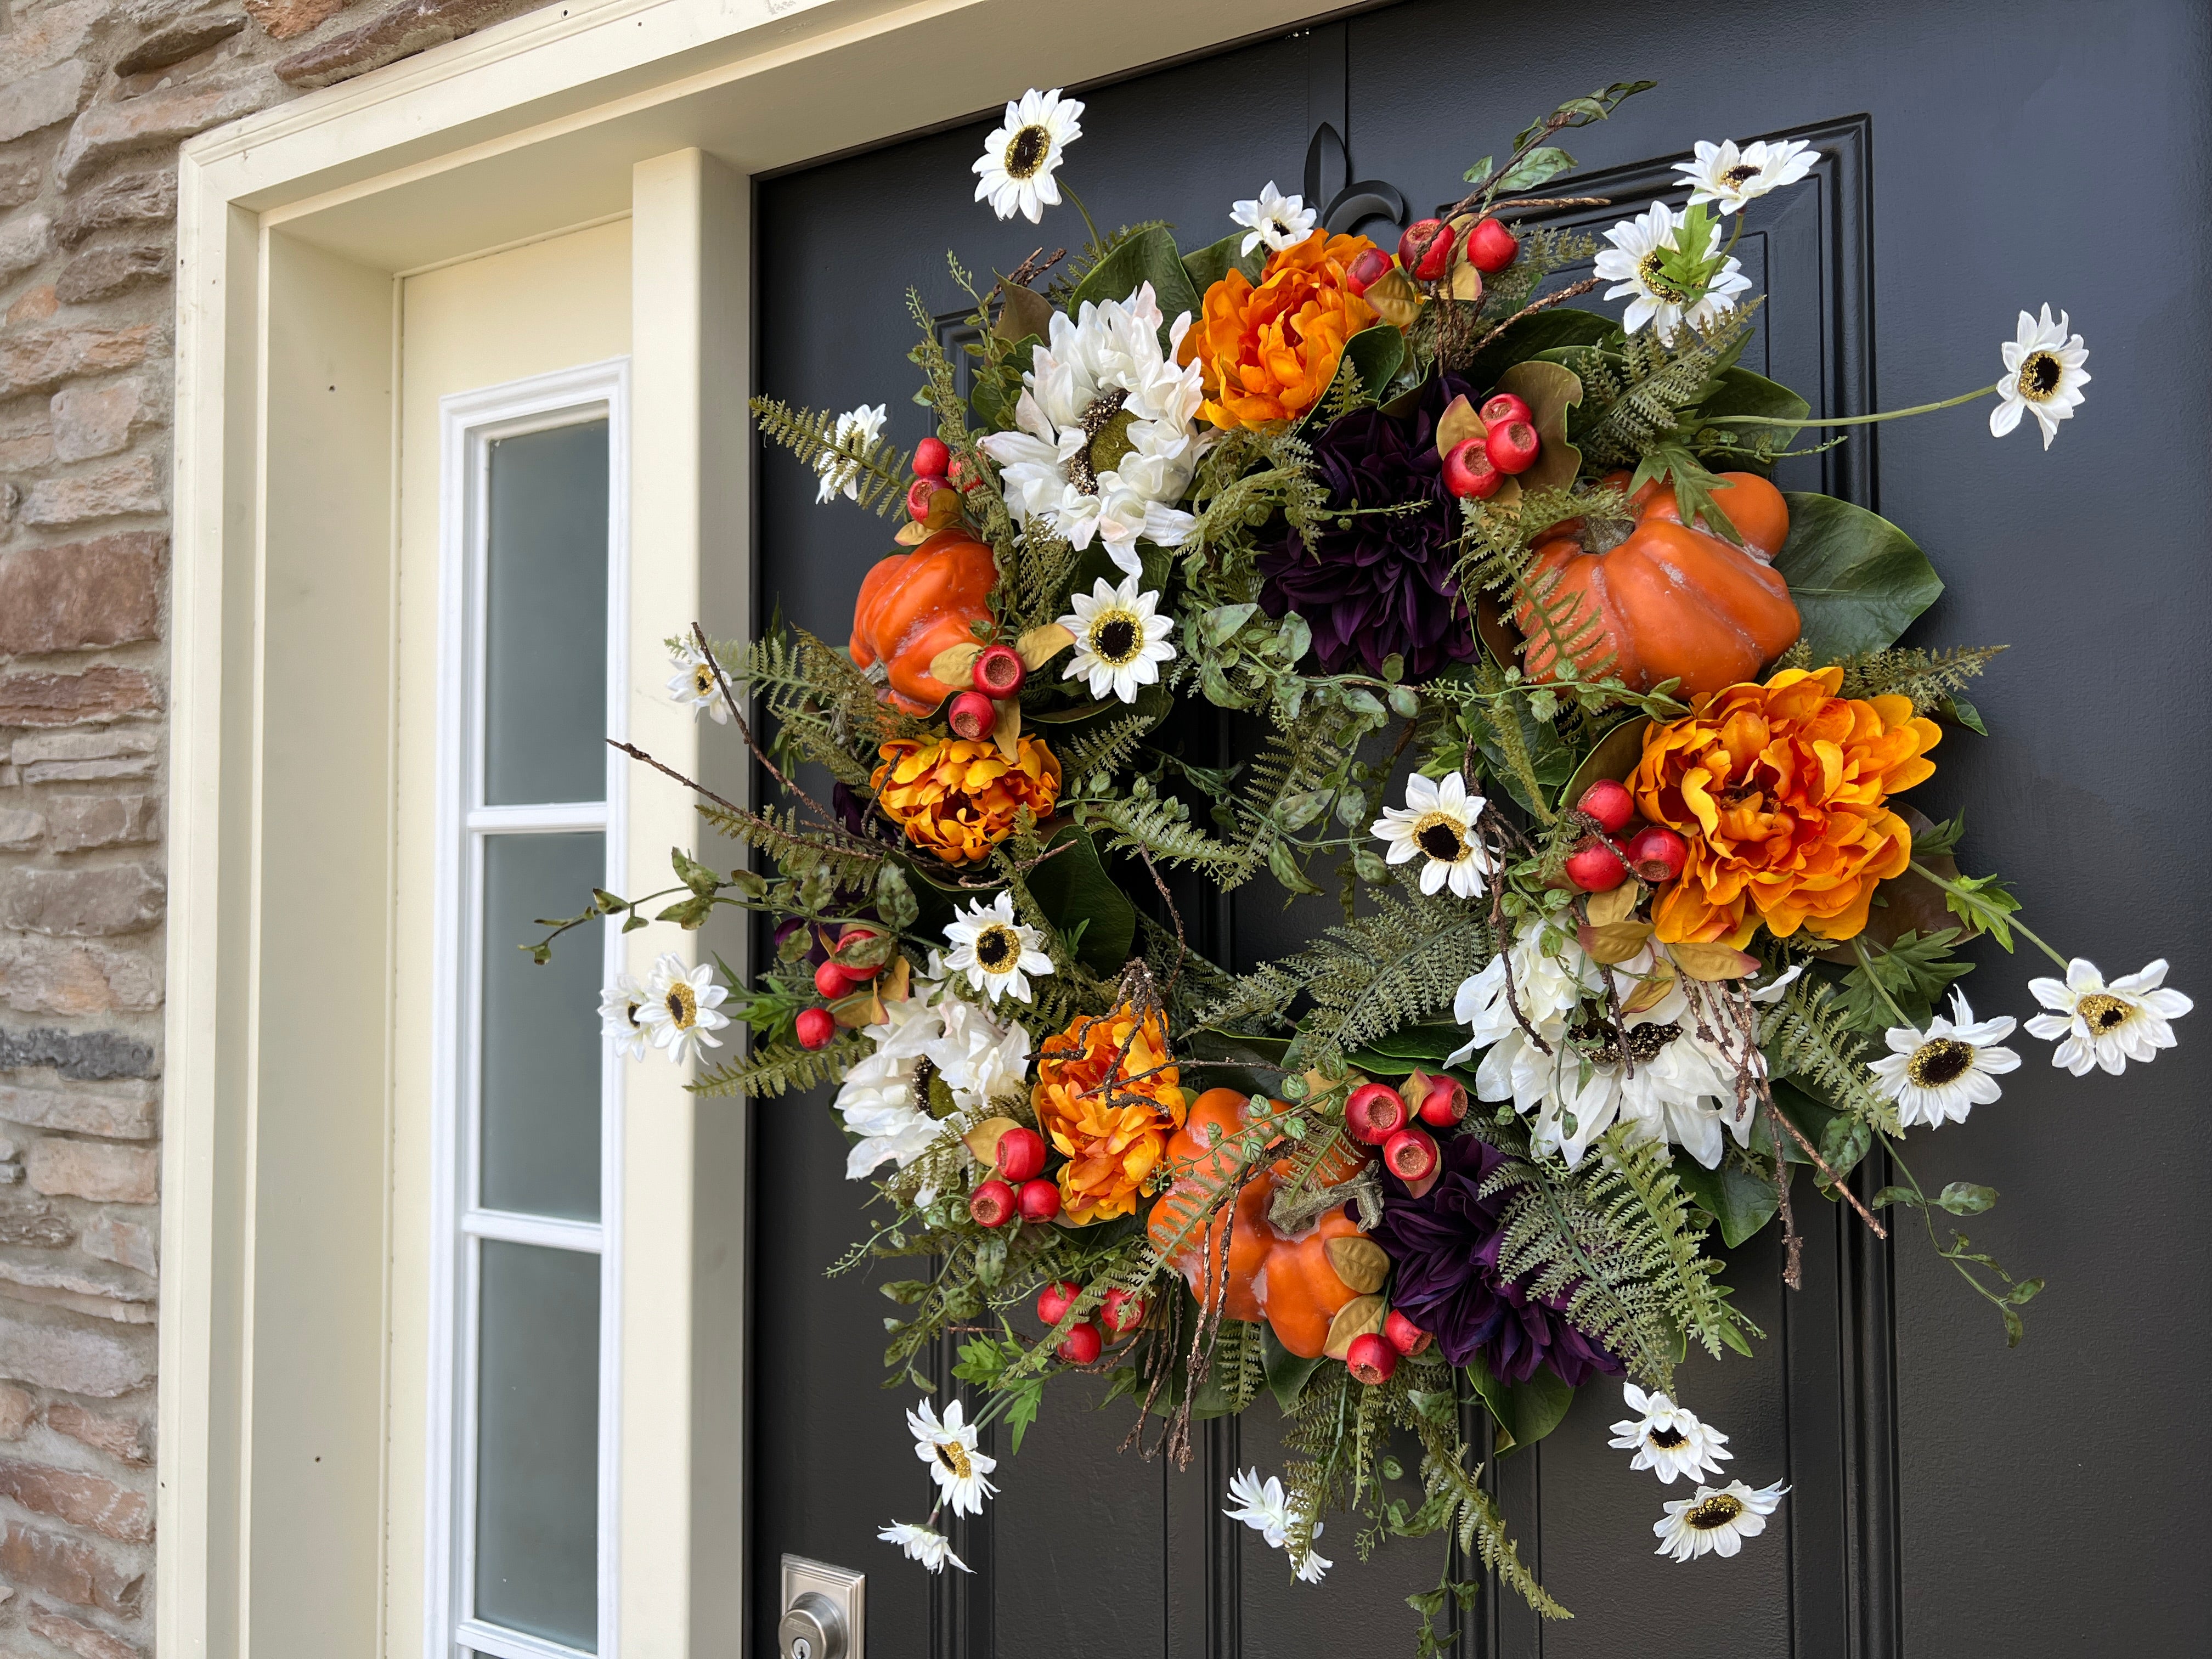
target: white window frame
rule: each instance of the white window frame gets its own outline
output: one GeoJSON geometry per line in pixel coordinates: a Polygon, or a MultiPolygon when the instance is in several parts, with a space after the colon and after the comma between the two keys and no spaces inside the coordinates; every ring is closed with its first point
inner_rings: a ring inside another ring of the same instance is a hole
{"type": "MultiPolygon", "coordinates": [[[[608,422],[609,495],[605,724],[610,738],[627,738],[629,587],[629,364],[620,358],[445,397],[440,401],[439,713],[433,1042],[433,1212],[425,1650],[430,1659],[476,1652],[496,1659],[587,1659],[567,1645],[483,1623],[473,1617],[478,1304],[482,1241],[492,1239],[596,1254],[601,1261],[598,1446],[598,1655],[617,1655],[623,1070],[620,1058],[601,1045],[600,1220],[595,1224],[491,1211],[480,1206],[480,1006],[484,951],[481,902],[484,838],[489,834],[598,831],[605,836],[605,886],[618,891],[626,880],[627,766],[608,749],[604,802],[485,806],[483,684],[489,452],[494,441],[603,418],[608,422]]],[[[620,930],[605,927],[602,982],[621,965],[620,930]]],[[[565,908],[563,896],[547,895],[549,908],[565,908]]]]}

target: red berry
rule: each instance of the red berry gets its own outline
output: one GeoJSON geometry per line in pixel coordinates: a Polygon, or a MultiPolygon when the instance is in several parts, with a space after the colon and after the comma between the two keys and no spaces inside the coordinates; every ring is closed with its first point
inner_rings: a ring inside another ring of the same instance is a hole
{"type": "Polygon", "coordinates": [[[1060,1281],[1048,1285],[1039,1294],[1036,1309],[1038,1318],[1048,1326],[1056,1326],[1078,1297],[1080,1288],[1074,1281],[1060,1281]]]}
{"type": "Polygon", "coordinates": [[[1399,1359],[1398,1351],[1381,1334],[1370,1332],[1353,1340],[1347,1351],[1346,1364],[1353,1378],[1363,1384],[1371,1386],[1386,1382],[1394,1373],[1399,1359]]]}
{"type": "Polygon", "coordinates": [[[1347,1099],[1345,1110],[1347,1131],[1355,1138],[1371,1145],[1380,1145],[1407,1122],[1410,1115],[1403,1097],[1389,1085],[1370,1082],[1354,1089],[1347,1099]]]}
{"type": "Polygon", "coordinates": [[[1589,787],[1577,802],[1577,809],[1595,820],[1607,834],[1617,834],[1627,825],[1635,811],[1633,798],[1624,784],[1616,780],[1601,779],[1589,787]]]}
{"type": "Polygon", "coordinates": [[[1441,280],[1448,272],[1456,234],[1444,221],[1431,218],[1415,222],[1403,233],[1399,248],[1399,260],[1416,279],[1430,283],[1441,280]]]}
{"type": "Polygon", "coordinates": [[[964,739],[976,739],[988,736],[994,727],[997,719],[997,709],[992,699],[980,691],[969,690],[959,693],[951,700],[947,714],[947,723],[956,736],[964,739]]]}
{"type": "Polygon", "coordinates": [[[950,459],[945,476],[946,481],[952,486],[964,492],[970,491],[981,485],[982,480],[966,462],[957,456],[950,459]]]}
{"type": "Polygon", "coordinates": [[[1382,249],[1370,246],[1356,256],[1346,270],[1346,285],[1354,295],[1361,295],[1393,267],[1394,263],[1389,254],[1382,249]]]}
{"type": "Polygon", "coordinates": [[[1042,1172],[1047,1153],[1043,1139],[1034,1130],[1018,1127],[1003,1132],[994,1149],[994,1161],[999,1173],[1005,1180],[1018,1183],[1030,1181],[1042,1172]]]}
{"type": "Polygon", "coordinates": [[[854,982],[838,963],[825,961],[816,968],[812,979],[817,994],[826,1000],[834,1001],[846,995],[852,988],[854,982]]]}
{"type": "Polygon", "coordinates": [[[910,483],[906,497],[905,506],[910,520],[919,523],[927,518],[935,495],[945,486],[940,478],[917,477],[910,483]]]}
{"type": "Polygon", "coordinates": [[[795,1034],[800,1047],[809,1050],[817,1050],[825,1047],[833,1040],[836,1030],[835,1018],[826,1008],[809,1007],[799,1011],[795,1018],[795,1034]]]}
{"type": "Polygon", "coordinates": [[[969,1208],[973,1218],[982,1226],[995,1229],[1006,1224],[1015,1214],[1016,1199],[1012,1188],[1004,1181],[993,1179],[980,1183],[971,1193],[969,1208]]]}
{"type": "Polygon", "coordinates": [[[1103,1339],[1097,1324],[1086,1322],[1073,1326],[1056,1348],[1059,1357],[1071,1364],[1086,1365],[1097,1361],[1103,1350],[1103,1339]]]}
{"type": "Polygon", "coordinates": [[[1384,1145],[1383,1161],[1392,1172],[1410,1185],[1422,1182],[1436,1171],[1439,1156],[1436,1142],[1424,1129],[1408,1127],[1392,1134],[1384,1145]]]}
{"type": "Polygon", "coordinates": [[[991,697],[1003,699],[1018,694],[1025,681],[1028,670],[1018,653],[1007,645],[997,644],[986,647],[978,656],[972,668],[972,680],[975,690],[991,697]]]}
{"type": "Polygon", "coordinates": [[[1688,848],[1683,837],[1672,830],[1653,825],[1641,831],[1629,844],[1629,865],[1642,880],[1655,884],[1677,878],[1687,861],[1688,848]]]}
{"type": "Polygon", "coordinates": [[[1496,494],[1502,486],[1504,476],[1495,465],[1488,454],[1485,437],[1477,435],[1462,441],[1447,453],[1443,461],[1442,477],[1448,489],[1456,497],[1486,499],[1496,494]]]}
{"type": "Polygon", "coordinates": [[[1143,1299],[1124,1290],[1116,1288],[1109,1291],[1103,1303],[1100,1319],[1106,1330],[1116,1338],[1126,1335],[1141,1325],[1146,1315],[1147,1304],[1143,1299]]]}
{"type": "Polygon", "coordinates": [[[1040,1223],[1050,1221],[1059,1214],[1061,1207],[1060,1195],[1055,1182],[1044,1179],[1030,1179],[1021,1184],[1018,1196],[1020,1215],[1024,1221],[1040,1223]]]}
{"type": "Polygon", "coordinates": [[[1519,241],[1499,221],[1487,216],[1470,229],[1466,237],[1466,252],[1468,261],[1485,275],[1493,275],[1508,268],[1517,259],[1519,241]]]}
{"type": "Polygon", "coordinates": [[[1428,1091],[1422,1097],[1417,1112],[1420,1121],[1435,1127],[1447,1128],[1455,1126],[1465,1117],[1468,1108],[1465,1087],[1455,1078],[1433,1077],[1429,1079],[1428,1091]]]}
{"type": "Polygon", "coordinates": [[[1522,418],[1489,427],[1486,441],[1487,453],[1492,463],[1504,474],[1516,474],[1526,471],[1537,459],[1541,447],[1534,428],[1522,418]]]}
{"type": "Polygon", "coordinates": [[[1386,1319],[1383,1329],[1384,1337],[1397,1352],[1407,1357],[1416,1356],[1426,1350],[1433,1341],[1432,1336],[1415,1325],[1401,1312],[1393,1310],[1386,1319]]]}
{"type": "Polygon", "coordinates": [[[1619,886],[1626,877],[1626,867],[1610,845],[1595,840],[1577,850],[1565,861],[1565,874],[1579,890],[1588,892],[1607,892],[1619,886]]]}
{"type": "MultiPolygon", "coordinates": [[[[863,966],[839,963],[841,970],[850,980],[856,983],[873,979],[883,971],[884,963],[863,966]]],[[[848,946],[877,937],[873,931],[866,928],[853,927],[845,930],[838,936],[837,949],[842,951],[848,946]]]]}
{"type": "Polygon", "coordinates": [[[1514,393],[1498,392],[1481,405],[1478,413],[1486,428],[1517,420],[1533,424],[1534,416],[1531,407],[1522,398],[1514,393]]]}
{"type": "Polygon", "coordinates": [[[927,435],[915,447],[912,469],[918,478],[944,479],[951,460],[951,452],[939,438],[927,435]]]}

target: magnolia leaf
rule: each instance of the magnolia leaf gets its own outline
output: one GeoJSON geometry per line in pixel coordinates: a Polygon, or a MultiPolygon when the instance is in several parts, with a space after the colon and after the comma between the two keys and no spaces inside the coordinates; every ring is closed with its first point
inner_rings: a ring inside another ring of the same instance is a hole
{"type": "Polygon", "coordinates": [[[1412,276],[1402,269],[1395,265],[1368,286],[1362,296],[1385,322],[1398,330],[1408,329],[1418,317],[1424,300],[1412,276]]]}
{"type": "Polygon", "coordinates": [[[992,331],[998,339],[1012,345],[1032,335],[1040,340],[1049,340],[1053,308],[1048,298],[1030,289],[1001,280],[997,288],[1003,301],[992,331]]]}
{"type": "Polygon", "coordinates": [[[856,1029],[887,1022],[887,1017],[872,981],[865,988],[830,1003],[828,1006],[837,1026],[847,1029],[856,1029]]]}
{"type": "Polygon", "coordinates": [[[1485,427],[1477,410],[1463,393],[1454,398],[1438,419],[1435,437],[1436,448],[1439,457],[1445,456],[1462,441],[1484,434],[1485,427]]]}
{"type": "Polygon", "coordinates": [[[995,1167],[997,1146],[1001,1137],[1009,1130],[1022,1127],[1012,1118],[1003,1116],[994,1116],[985,1120],[966,1132],[961,1139],[979,1163],[995,1167]]]}
{"type": "Polygon", "coordinates": [[[1325,1250],[1331,1267],[1347,1288],[1365,1294],[1379,1291],[1388,1277],[1392,1263],[1382,1247],[1365,1237],[1347,1236],[1328,1240],[1325,1250]]]}
{"type": "Polygon", "coordinates": [[[888,969],[878,981],[880,995],[888,1002],[907,1001],[910,995],[910,965],[903,953],[894,956],[888,969]]]}
{"type": "Polygon", "coordinates": [[[1476,385],[1494,384],[1498,376],[1512,365],[1550,353],[1574,356],[1570,348],[1620,345],[1623,337],[1616,322],[1600,314],[1568,307],[1560,307],[1520,318],[1508,324],[1498,337],[1477,352],[1465,373],[1476,385]]]}
{"type": "Polygon", "coordinates": [[[1360,1336],[1380,1332],[1389,1312],[1384,1298],[1379,1294],[1365,1294],[1354,1298],[1338,1311],[1329,1327],[1324,1348],[1325,1357],[1341,1361],[1346,1358],[1351,1344],[1360,1336]]]}
{"type": "Polygon", "coordinates": [[[1463,251],[1456,249],[1449,273],[1449,295],[1453,300],[1473,304],[1480,302],[1483,293],[1483,277],[1479,269],[1466,260],[1463,251]]]}
{"type": "Polygon", "coordinates": [[[1763,1229],[1778,1211],[1779,1194],[1774,1182],[1729,1158],[1718,1169],[1708,1170],[1684,1153],[1678,1153],[1673,1163],[1678,1178],[1696,1203],[1717,1221],[1723,1243],[1730,1248],[1738,1246],[1763,1229]]]}
{"type": "Polygon", "coordinates": [[[1622,921],[1600,926],[1584,925],[1577,929],[1577,939],[1583,949],[1593,960],[1609,966],[1629,960],[1644,948],[1653,934],[1653,924],[1644,921],[1622,921]]]}
{"type": "Polygon", "coordinates": [[[1624,883],[1608,891],[1589,894],[1585,901],[1586,919],[1593,927],[1602,927],[1632,919],[1640,898],[1640,889],[1633,883],[1624,883]]]}
{"type": "Polygon", "coordinates": [[[1405,358],[1406,348],[1403,333],[1387,321],[1364,330],[1346,341],[1344,358],[1351,362],[1366,396],[1378,399],[1395,376],[1405,358]]]}
{"type": "Polygon", "coordinates": [[[1190,283],[1201,297],[1233,269],[1240,270],[1248,281],[1256,285],[1263,273],[1267,251],[1264,242],[1256,244],[1249,254],[1243,252],[1242,245],[1249,232],[1240,228],[1217,242],[1192,251],[1183,256],[1182,262],[1190,283]]]}
{"type": "Polygon", "coordinates": [[[1823,495],[1785,492],[1790,517],[1789,535],[1773,565],[1786,579],[1803,623],[1801,642],[1814,662],[1831,662],[1856,653],[1880,651],[1891,646],[1943,591],[1943,583],[1918,546],[1897,526],[1857,506],[1823,495]]]}
{"type": "Polygon", "coordinates": [[[1632,992],[1622,1003],[1622,1013],[1626,1016],[1643,1012],[1657,1005],[1674,988],[1677,976],[1672,964],[1662,958],[1656,963],[1652,972],[1640,980],[1632,992]]]}
{"type": "Polygon", "coordinates": [[[1704,982],[1717,982],[1742,978],[1756,971],[1759,964],[1759,957],[1723,944],[1686,941],[1668,944],[1666,948],[1677,969],[1686,977],[1704,982]]]}
{"type": "Polygon", "coordinates": [[[1560,810],[1571,809],[1592,784],[1602,779],[1626,781],[1635,770],[1642,757],[1644,732],[1653,722],[1642,716],[1632,716],[1607,730],[1573,772],[1558,799],[1560,810]]]}
{"type": "Polygon", "coordinates": [[[1263,1365],[1268,1385],[1284,1414],[1291,1413],[1306,1383],[1323,1362],[1322,1355],[1308,1358],[1291,1353],[1275,1335],[1272,1327],[1262,1322],[1260,1330],[1263,1365]]]}
{"type": "Polygon", "coordinates": [[[1068,314],[1075,315],[1084,302],[1127,301],[1146,281],[1152,283],[1163,320],[1162,338],[1180,314],[1198,316],[1201,301],[1168,229],[1156,226],[1121,242],[1086,275],[1068,299],[1068,314]]]}
{"type": "Polygon", "coordinates": [[[1503,1383],[1492,1374],[1478,1350],[1466,1368],[1468,1377],[1498,1425],[1494,1449],[1498,1454],[1536,1443],[1557,1427],[1572,1404],[1576,1390],[1548,1370],[1540,1368],[1528,1382],[1517,1384],[1503,1383]]]}
{"type": "Polygon", "coordinates": [[[1062,624],[1054,622],[1040,625],[1024,633],[1017,641],[1014,648],[1026,667],[1032,672],[1040,670],[1061,651],[1075,643],[1075,635],[1062,624]]]}
{"type": "Polygon", "coordinates": [[[1533,360],[1515,364],[1499,375],[1497,389],[1519,397],[1530,406],[1533,423],[1541,444],[1536,461],[1516,478],[1524,489],[1565,488],[1573,483],[1581,468],[1581,452],[1567,441],[1567,410],[1583,401],[1584,390],[1581,379],[1571,370],[1557,363],[1533,360]]]}
{"type": "Polygon", "coordinates": [[[1018,739],[1022,725],[1022,711],[1018,697],[1007,697],[995,702],[996,717],[991,737],[1003,758],[1011,763],[1018,757],[1018,739]]]}
{"type": "Polygon", "coordinates": [[[1032,868],[1027,878],[1030,891],[1039,908],[1067,932],[1083,924],[1074,951],[1077,960],[1093,973],[1109,977],[1118,974],[1129,956],[1137,926],[1136,912],[1129,899],[1105,872],[1090,836],[1072,824],[1054,834],[1046,849],[1049,855],[1032,868]],[[1057,851],[1070,839],[1079,843],[1057,851]]]}
{"type": "Polygon", "coordinates": [[[981,654],[983,647],[971,641],[949,647],[933,656],[929,667],[929,675],[943,685],[958,687],[971,680],[973,665],[981,654]]]}

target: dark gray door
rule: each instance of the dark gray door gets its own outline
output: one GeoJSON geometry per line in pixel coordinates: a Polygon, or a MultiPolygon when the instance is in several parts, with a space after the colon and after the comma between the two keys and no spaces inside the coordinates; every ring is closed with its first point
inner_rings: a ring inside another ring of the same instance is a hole
{"type": "MultiPolygon", "coordinates": [[[[2192,860],[2205,817],[2207,539],[2196,478],[2208,425],[2208,11],[2197,1],[1650,6],[1625,0],[1548,8],[1416,0],[1095,89],[1066,173],[1103,225],[1165,216],[1187,246],[1226,234],[1228,204],[1271,178],[1294,190],[1319,123],[1348,135],[1355,173],[1394,184],[1420,210],[1455,197],[1461,170],[1564,97],[1637,76],[1662,83],[1572,144],[1593,191],[1640,208],[1692,139],[1791,134],[1820,146],[1818,183],[1759,203],[1738,253],[1771,298],[1751,362],[1838,415],[1922,402],[1995,377],[2018,309],[2064,306],[2094,352],[2091,402],[2048,454],[2027,434],[1993,441],[1977,410],[1856,436],[1795,480],[1879,507],[1920,541],[1951,586],[1912,638],[2014,646],[1975,693],[1994,736],[1949,735],[1917,805],[1938,816],[1971,802],[1969,862],[2015,877],[2040,929],[2118,973],[2162,951],[2185,990],[2212,984],[2192,860]]],[[[2121,1079],[2063,1080],[2033,1053],[1999,1105],[1920,1143],[1922,1180],[1975,1179],[2003,1194],[1974,1232],[2010,1267],[2050,1278],[2019,1351],[1919,1238],[1883,1247],[1811,1197],[1804,1289],[1785,1293],[1771,1237],[1738,1252],[1730,1278],[1769,1339],[1756,1359],[1686,1370],[1683,1391],[1735,1437],[1739,1474],[1793,1483],[1779,1526],[1735,1559],[1677,1566],[1650,1555],[1657,1490],[1604,1445],[1618,1391],[1594,1383],[1555,1436],[1493,1471],[1525,1554],[1577,1619],[1541,1628],[1511,1596],[1486,1598],[1462,1636],[1468,1656],[2160,1654],[2204,1651],[2212,1620],[2203,1471],[2212,1465],[2205,1199],[2212,1172],[2185,1025],[2183,1050],[2121,1079]]],[[[1206,1428],[1187,1474],[1118,1451],[1131,1423],[1058,1387],[985,1516],[955,1537],[975,1576],[933,1581],[872,1536],[927,1505],[896,1394],[879,1388],[883,1300],[862,1275],[822,1277],[860,1230],[835,1120],[817,1098],[755,1107],[754,1646],[771,1653],[777,1558],[787,1549],[868,1571],[872,1656],[1274,1656],[1410,1653],[1406,1595],[1435,1582],[1435,1543],[1393,1543],[1364,1565],[1332,1526],[1335,1571],[1320,1589],[1289,1583],[1279,1558],[1219,1514],[1232,1468],[1282,1466],[1271,1407],[1206,1428]]],[[[1001,225],[969,199],[985,121],[775,179],[758,191],[762,391],[817,407],[889,401],[895,437],[915,439],[903,290],[957,314],[943,252],[1004,270],[1080,225],[1001,225]]],[[[762,601],[838,639],[860,575],[889,545],[872,522],[815,507],[811,478],[775,456],[761,472],[762,601]]],[[[1259,893],[1205,907],[1206,945],[1241,968],[1291,946],[1314,920],[1259,893]]],[[[1967,987],[1978,1007],[2027,1014],[2034,963],[1986,948],[1967,987]]]]}

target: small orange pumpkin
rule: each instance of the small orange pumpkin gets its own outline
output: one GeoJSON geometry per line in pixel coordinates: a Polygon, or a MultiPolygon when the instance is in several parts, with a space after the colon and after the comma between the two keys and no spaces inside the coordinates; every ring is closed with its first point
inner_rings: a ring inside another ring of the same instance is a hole
{"type": "Polygon", "coordinates": [[[909,552],[888,556],[869,571],[857,597],[849,653],[863,670],[882,661],[889,673],[885,699],[910,714],[928,714],[957,689],[939,682],[928,671],[936,655],[951,647],[973,641],[970,623],[988,618],[988,597],[997,575],[992,549],[957,524],[927,538],[909,552]]]}
{"type": "MultiPolygon", "coordinates": [[[[1267,1214],[1278,1188],[1293,1167],[1288,1159],[1259,1170],[1246,1179],[1232,1205],[1216,1211],[1200,1230],[1196,1220],[1224,1183],[1236,1178],[1239,1163],[1230,1145],[1246,1127],[1247,1097],[1234,1089],[1213,1089],[1200,1095],[1168,1147],[1165,1162],[1178,1176],[1151,1211],[1147,1231],[1156,1249],[1170,1255],[1202,1302],[1214,1295],[1215,1273],[1226,1268],[1220,1294],[1225,1316],[1250,1322],[1266,1318],[1285,1349],[1304,1358],[1323,1355],[1332,1322],[1339,1311],[1361,1294],[1340,1276],[1329,1254],[1332,1241],[1360,1236],[1359,1227],[1340,1206],[1296,1237],[1278,1231],[1267,1214]]],[[[1365,1160],[1347,1158],[1351,1174],[1365,1160]]]]}
{"type": "MultiPolygon", "coordinates": [[[[1571,595],[1580,602],[1570,633],[1595,614],[1600,624],[1576,650],[1578,670],[1592,672],[1611,653],[1611,672],[1638,692],[1678,677],[1685,696],[1704,695],[1751,678],[1796,641],[1802,623],[1784,579],[1770,563],[1788,537],[1788,503],[1771,483],[1753,473],[1729,472],[1714,495],[1746,544],[1742,547],[1681,523],[1673,491],[1662,479],[1646,483],[1630,501],[1636,527],[1614,546],[1593,548],[1590,529],[1579,519],[1559,525],[1536,549],[1528,579],[1554,610],[1571,595]]],[[[1556,678],[1555,651],[1527,598],[1515,611],[1515,622],[1528,639],[1523,664],[1533,680],[1556,678]]],[[[1626,483],[1625,473],[1607,482],[1626,483]]]]}

